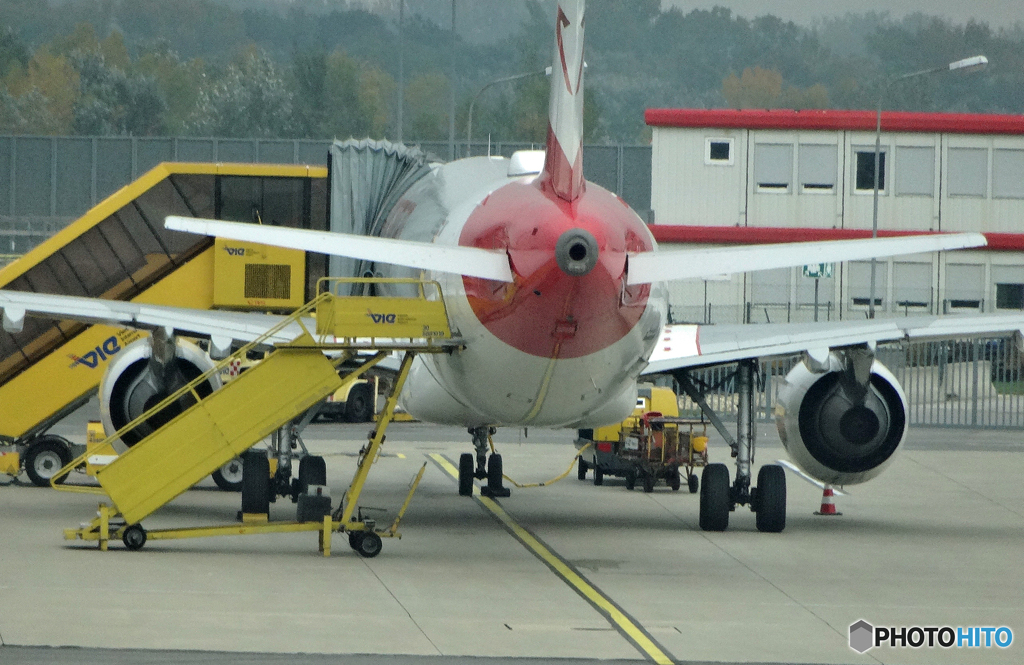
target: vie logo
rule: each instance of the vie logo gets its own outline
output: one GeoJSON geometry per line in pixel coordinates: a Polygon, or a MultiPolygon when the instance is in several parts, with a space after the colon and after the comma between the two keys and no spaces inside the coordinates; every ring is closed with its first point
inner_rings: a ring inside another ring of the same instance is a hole
{"type": "Polygon", "coordinates": [[[392,324],[396,323],[397,315],[393,313],[374,313],[368,309],[367,314],[375,324],[392,324]]]}
{"type": "Polygon", "coordinates": [[[96,368],[100,361],[105,361],[111,356],[122,350],[122,346],[116,336],[111,336],[102,343],[80,357],[71,354],[70,356],[73,360],[69,368],[72,368],[80,364],[92,369],[96,368]]]}

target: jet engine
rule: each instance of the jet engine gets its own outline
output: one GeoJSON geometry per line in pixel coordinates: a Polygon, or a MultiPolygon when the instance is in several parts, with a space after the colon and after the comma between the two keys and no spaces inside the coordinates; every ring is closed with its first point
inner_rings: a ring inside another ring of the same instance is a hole
{"type": "Polygon", "coordinates": [[[844,361],[832,353],[826,371],[813,372],[807,360],[796,365],[786,377],[776,405],[776,422],[782,442],[794,462],[810,475],[823,482],[836,485],[850,485],[864,482],[878,476],[892,460],[895,452],[904,440],[907,428],[907,405],[906,398],[897,380],[885,366],[870,357],[864,367],[871,367],[865,381],[857,381],[852,370],[843,368],[844,361]]]}
{"type": "MultiPolygon", "coordinates": [[[[131,422],[191,381],[214,367],[214,363],[204,351],[196,345],[157,329],[150,338],[143,338],[125,347],[110,364],[101,383],[99,393],[102,425],[108,434],[112,434],[131,422]]],[[[197,402],[190,392],[121,436],[114,446],[121,453],[197,402]]],[[[222,386],[219,375],[213,374],[195,390],[203,398],[222,386]]]]}

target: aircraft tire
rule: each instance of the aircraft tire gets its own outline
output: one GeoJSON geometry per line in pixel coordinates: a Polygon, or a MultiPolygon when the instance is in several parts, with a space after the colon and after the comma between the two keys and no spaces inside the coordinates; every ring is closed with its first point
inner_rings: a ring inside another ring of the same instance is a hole
{"type": "Polygon", "coordinates": [[[472,453],[462,453],[459,459],[459,473],[458,477],[459,487],[459,496],[472,496],[474,473],[474,461],[472,453]]]}
{"type": "Polygon", "coordinates": [[[323,457],[307,455],[301,459],[299,463],[298,480],[298,490],[300,494],[307,493],[309,485],[326,485],[326,465],[323,457]]]}
{"type": "Polygon", "coordinates": [[[780,465],[763,465],[759,471],[757,482],[757,495],[756,525],[759,532],[778,533],[784,530],[786,519],[786,482],[785,471],[780,465]]]}
{"type": "Polygon", "coordinates": [[[243,455],[242,504],[242,512],[253,514],[267,514],[269,510],[270,478],[270,469],[269,460],[266,455],[260,452],[248,452],[243,455]]]}
{"type": "Polygon", "coordinates": [[[372,394],[369,384],[361,383],[353,386],[350,391],[346,400],[345,407],[345,419],[350,422],[368,422],[372,420],[374,407],[372,398],[372,394]]]}
{"type": "Polygon", "coordinates": [[[490,489],[500,489],[503,485],[503,462],[500,454],[492,453],[488,459],[487,468],[487,484],[490,489]]]}
{"type": "Polygon", "coordinates": [[[700,528],[705,531],[725,531],[728,525],[731,500],[728,468],[723,464],[708,464],[702,473],[700,493],[699,522],[700,528]]]}

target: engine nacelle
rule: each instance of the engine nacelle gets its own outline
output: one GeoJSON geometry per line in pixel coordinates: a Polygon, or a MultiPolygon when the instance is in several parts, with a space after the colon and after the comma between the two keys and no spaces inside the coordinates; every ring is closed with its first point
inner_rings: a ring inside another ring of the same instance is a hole
{"type": "MultiPolygon", "coordinates": [[[[131,422],[187,383],[213,368],[215,364],[203,350],[193,343],[179,338],[165,341],[164,353],[158,352],[158,359],[153,359],[153,344],[161,344],[158,335],[153,338],[143,338],[126,346],[109,365],[99,388],[101,419],[105,431],[109,436],[131,422]]],[[[195,403],[194,396],[189,393],[123,435],[120,440],[113,443],[120,454],[195,403]]],[[[214,374],[195,391],[204,398],[222,385],[219,375],[214,374]]]]}
{"type": "Polygon", "coordinates": [[[863,406],[856,406],[844,390],[842,372],[813,373],[803,362],[797,364],[786,377],[775,408],[776,422],[782,442],[793,461],[809,474],[823,482],[835,485],[849,485],[861,483],[876,477],[890,464],[907,431],[907,405],[906,398],[897,380],[884,365],[875,360],[871,365],[870,384],[863,406]]]}

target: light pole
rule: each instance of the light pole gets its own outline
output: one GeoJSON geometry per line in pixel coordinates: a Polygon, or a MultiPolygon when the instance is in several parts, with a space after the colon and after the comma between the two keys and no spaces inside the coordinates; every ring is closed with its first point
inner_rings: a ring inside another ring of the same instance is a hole
{"type": "Polygon", "coordinates": [[[551,67],[549,66],[541,70],[514,75],[504,77],[491,81],[480,88],[471,101],[468,112],[467,125],[466,156],[470,156],[471,148],[471,141],[473,110],[476,102],[483,92],[495,85],[501,83],[514,81],[534,76],[547,75],[551,75],[551,67]]]}
{"type": "MultiPolygon", "coordinates": [[[[947,65],[913,72],[888,78],[885,83],[879,97],[876,116],[876,132],[874,153],[872,238],[877,238],[880,170],[880,146],[881,118],[883,99],[890,85],[900,81],[915,77],[946,71],[960,71],[964,73],[970,73],[982,70],[988,63],[988,59],[983,55],[979,55],[952,62],[947,65]]],[[[868,313],[870,319],[875,318],[876,266],[876,259],[872,257],[871,262],[868,313]]]]}

